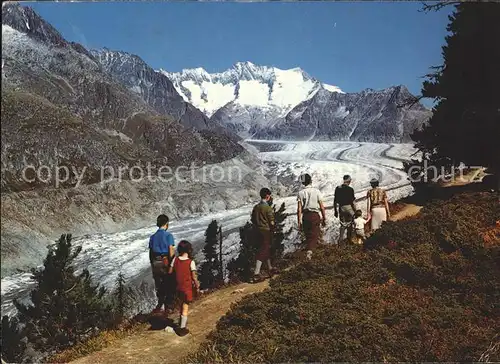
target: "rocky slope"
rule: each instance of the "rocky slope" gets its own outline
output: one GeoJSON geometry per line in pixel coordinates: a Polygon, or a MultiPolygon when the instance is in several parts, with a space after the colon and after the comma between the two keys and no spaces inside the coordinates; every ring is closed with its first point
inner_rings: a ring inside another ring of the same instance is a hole
{"type": "Polygon", "coordinates": [[[256,139],[313,140],[346,140],[370,142],[411,142],[410,134],[425,123],[431,115],[431,111],[418,103],[410,107],[406,103],[414,98],[405,86],[400,85],[377,91],[368,89],[358,93],[343,93],[331,92],[325,89],[320,89],[314,96],[297,106],[285,116],[272,125],[265,128],[255,128],[251,131],[256,139]]]}
{"type": "Polygon", "coordinates": [[[1,198],[2,277],[15,273],[17,269],[27,269],[41,263],[46,254],[46,246],[54,241],[60,234],[70,232],[77,236],[88,234],[113,233],[154,225],[157,215],[161,213],[167,213],[171,219],[177,220],[196,214],[204,214],[236,208],[257,201],[260,188],[265,185],[270,186],[277,194],[281,189],[286,196],[286,191],[276,184],[271,183],[263,176],[261,163],[253,153],[245,151],[236,158],[217,164],[218,171],[224,170],[226,178],[220,182],[204,181],[202,169],[195,172],[187,171],[181,175],[181,179],[172,179],[164,182],[145,179],[137,182],[127,181],[85,185],[75,188],[46,188],[28,191],[4,193],[1,198]],[[241,179],[236,178],[235,170],[241,172],[241,179]]]}
{"type": "Polygon", "coordinates": [[[104,70],[108,73],[116,80],[138,95],[143,99],[155,110],[161,114],[169,115],[187,127],[192,127],[201,130],[209,127],[208,118],[199,110],[184,100],[178,93],[169,79],[163,74],[154,70],[143,61],[139,56],[119,51],[113,51],[106,49],[93,50],[89,51],[102,66],[104,70]]]}
{"type": "MultiPolygon", "coordinates": [[[[163,103],[164,109],[161,114],[141,98],[113,79],[91,53],[79,45],[67,42],[53,27],[38,16],[32,9],[13,4],[2,5],[2,187],[5,191],[32,188],[19,178],[22,170],[27,164],[38,166],[46,165],[52,168],[57,165],[87,166],[88,183],[96,181],[100,167],[105,166],[131,165],[149,160],[156,166],[165,164],[172,166],[206,162],[211,163],[233,158],[242,151],[242,147],[233,139],[226,135],[220,135],[214,130],[191,131],[183,127],[176,119],[193,125],[204,124],[204,116],[181,100],[182,107],[194,110],[181,115],[175,112],[178,103],[171,107],[173,117],[167,114],[168,99],[163,103]]],[[[67,185],[72,185],[74,174],[67,185]]]]}

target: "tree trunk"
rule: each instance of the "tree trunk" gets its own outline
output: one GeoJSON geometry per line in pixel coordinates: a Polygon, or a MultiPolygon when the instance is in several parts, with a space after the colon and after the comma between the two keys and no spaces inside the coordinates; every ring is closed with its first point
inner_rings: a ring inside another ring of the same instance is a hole
{"type": "Polygon", "coordinates": [[[221,281],[225,280],[224,279],[223,272],[223,261],[222,244],[223,240],[222,231],[222,226],[220,226],[219,229],[219,276],[221,281]]]}

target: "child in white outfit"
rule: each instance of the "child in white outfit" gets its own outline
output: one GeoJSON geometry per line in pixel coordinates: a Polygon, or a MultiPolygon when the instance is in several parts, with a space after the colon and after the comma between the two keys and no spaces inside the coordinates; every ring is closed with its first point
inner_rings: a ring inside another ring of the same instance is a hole
{"type": "Polygon", "coordinates": [[[358,209],[355,213],[354,225],[356,237],[356,243],[358,244],[362,244],[366,238],[365,231],[365,225],[371,220],[371,216],[369,214],[367,219],[364,219],[362,215],[362,211],[358,209]]]}

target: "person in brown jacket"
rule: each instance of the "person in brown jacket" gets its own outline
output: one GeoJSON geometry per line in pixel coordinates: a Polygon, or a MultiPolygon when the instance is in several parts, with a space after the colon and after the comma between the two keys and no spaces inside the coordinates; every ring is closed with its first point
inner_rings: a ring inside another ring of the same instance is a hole
{"type": "Polygon", "coordinates": [[[271,191],[267,188],[262,188],[260,191],[261,200],[259,204],[255,205],[252,211],[251,219],[254,229],[255,238],[258,243],[259,249],[256,258],[256,265],[252,282],[256,283],[257,282],[262,281],[263,277],[260,274],[261,267],[263,262],[267,261],[268,271],[270,276],[277,272],[271,265],[270,252],[271,250],[272,236],[275,224],[274,211],[271,206],[272,202],[271,191]]]}

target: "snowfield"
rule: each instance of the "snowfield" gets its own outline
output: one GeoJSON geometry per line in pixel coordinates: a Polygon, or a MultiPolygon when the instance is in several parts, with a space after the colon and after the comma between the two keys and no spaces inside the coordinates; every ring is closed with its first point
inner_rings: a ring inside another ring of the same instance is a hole
{"type": "MultiPolygon", "coordinates": [[[[293,214],[296,209],[296,200],[295,193],[300,187],[298,179],[301,174],[307,172],[311,174],[314,185],[322,191],[327,208],[333,205],[334,188],[341,183],[343,174],[350,174],[353,179],[352,185],[355,189],[357,198],[364,198],[369,187],[369,180],[374,177],[380,178],[381,186],[389,189],[388,194],[392,201],[413,193],[402,167],[402,161],[409,159],[414,150],[413,146],[408,144],[391,145],[387,144],[347,142],[283,142],[267,141],[247,141],[261,150],[259,157],[268,167],[268,174],[289,187],[294,193],[289,196],[275,196],[274,201],[277,206],[284,202],[288,213],[293,214]]],[[[136,283],[145,280],[152,284],[150,268],[148,258],[148,246],[149,236],[157,229],[153,224],[140,229],[127,231],[114,234],[99,234],[86,236],[74,241],[74,245],[82,245],[82,251],[77,259],[76,263],[79,268],[87,267],[95,280],[108,288],[113,288],[117,274],[121,271],[128,280],[136,283]]],[[[213,219],[218,220],[226,235],[222,245],[227,261],[238,254],[239,238],[238,228],[249,221],[252,205],[234,209],[171,221],[169,230],[173,233],[176,243],[183,239],[191,240],[197,252],[197,263],[200,264],[203,258],[200,254],[206,228],[213,219]]],[[[12,300],[16,298],[26,301],[33,284],[30,273],[22,273],[1,279],[2,315],[15,313],[12,300]]],[[[338,220],[333,217],[333,210],[327,210],[327,225],[325,229],[325,242],[335,242],[338,234],[338,220]]],[[[286,222],[286,230],[292,229],[286,243],[287,252],[293,250],[298,240],[296,215],[290,215],[286,222]]],[[[358,206],[364,210],[366,206],[365,201],[359,201],[358,206]]]]}

